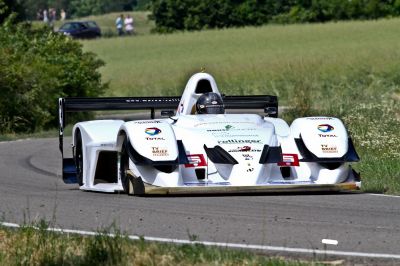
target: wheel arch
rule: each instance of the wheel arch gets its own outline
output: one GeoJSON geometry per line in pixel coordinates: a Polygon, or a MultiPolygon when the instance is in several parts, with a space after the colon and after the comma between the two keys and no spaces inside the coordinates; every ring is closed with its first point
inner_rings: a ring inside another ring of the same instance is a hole
{"type": "Polygon", "coordinates": [[[120,129],[117,136],[116,145],[117,150],[120,152],[122,148],[123,142],[125,138],[129,141],[129,138],[127,133],[125,129],[120,129]]]}
{"type": "Polygon", "coordinates": [[[89,136],[88,135],[86,132],[85,128],[79,123],[78,123],[73,127],[72,134],[72,138],[71,143],[74,149],[75,146],[76,148],[78,136],[79,133],[81,136],[82,146],[85,146],[86,140],[89,136]]]}

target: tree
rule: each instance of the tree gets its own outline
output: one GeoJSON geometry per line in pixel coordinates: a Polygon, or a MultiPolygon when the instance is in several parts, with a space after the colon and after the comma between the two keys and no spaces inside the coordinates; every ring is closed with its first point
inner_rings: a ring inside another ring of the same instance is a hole
{"type": "MultiPolygon", "coordinates": [[[[39,11],[50,8],[54,8],[59,11],[62,9],[66,10],[70,17],[79,17],[91,15],[95,15],[119,11],[130,11],[134,9],[138,4],[137,0],[112,0],[114,1],[106,0],[16,0],[21,2],[22,7],[25,11],[27,18],[32,20],[36,18],[36,15],[39,11]]],[[[143,1],[142,5],[145,5],[149,0],[143,1]]]]}
{"type": "Polygon", "coordinates": [[[0,0],[0,24],[4,22],[4,21],[10,14],[14,13],[18,14],[14,17],[16,21],[20,21],[24,19],[25,18],[25,14],[22,6],[18,1],[12,0],[0,0]]]}
{"type": "Polygon", "coordinates": [[[152,0],[152,17],[155,21],[156,25],[155,31],[162,32],[171,32],[175,30],[200,30],[206,28],[213,28],[234,27],[250,25],[260,25],[272,22],[277,23],[320,22],[336,20],[359,19],[373,19],[388,16],[400,15],[400,0],[285,0],[212,0],[205,0],[201,1],[189,0],[152,0]]]}
{"type": "Polygon", "coordinates": [[[54,127],[58,123],[57,98],[69,96],[92,97],[100,96],[108,85],[102,83],[100,74],[98,70],[105,63],[97,58],[95,54],[83,51],[80,43],[65,36],[51,31],[47,28],[33,29],[28,23],[16,23],[14,19],[15,15],[11,15],[0,27],[0,90],[3,94],[0,98],[0,133],[19,132],[29,132],[54,127]]]}
{"type": "Polygon", "coordinates": [[[102,14],[111,12],[122,11],[131,11],[137,4],[137,0],[115,0],[111,1],[107,0],[72,0],[69,6],[69,11],[71,15],[77,17],[102,14]]]}

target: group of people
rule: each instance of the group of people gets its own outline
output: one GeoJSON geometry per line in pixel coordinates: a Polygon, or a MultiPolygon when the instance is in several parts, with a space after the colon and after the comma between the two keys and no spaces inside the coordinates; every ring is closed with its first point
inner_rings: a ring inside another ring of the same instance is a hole
{"type": "Polygon", "coordinates": [[[115,22],[116,27],[118,35],[121,36],[125,34],[130,35],[134,34],[134,29],[133,18],[129,15],[128,14],[125,18],[123,14],[119,15],[121,16],[118,16],[115,22]]]}
{"type": "MultiPolygon", "coordinates": [[[[37,20],[43,21],[44,23],[49,25],[51,27],[55,26],[54,25],[54,23],[57,19],[57,10],[54,8],[48,8],[50,9],[39,10],[37,13],[37,20]]],[[[61,9],[60,14],[60,20],[63,21],[65,20],[67,15],[65,10],[63,9],[61,9]]]]}

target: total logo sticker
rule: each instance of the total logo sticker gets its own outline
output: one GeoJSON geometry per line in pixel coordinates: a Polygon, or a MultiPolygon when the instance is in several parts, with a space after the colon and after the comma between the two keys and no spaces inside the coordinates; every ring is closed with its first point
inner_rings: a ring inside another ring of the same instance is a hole
{"type": "Polygon", "coordinates": [[[318,134],[319,137],[324,138],[329,138],[334,137],[335,138],[338,136],[334,134],[318,134]]]}
{"type": "Polygon", "coordinates": [[[318,130],[325,133],[330,132],[334,130],[334,127],[328,124],[322,124],[318,125],[318,130]]]}
{"type": "Polygon", "coordinates": [[[146,140],[151,141],[163,141],[166,140],[162,137],[145,137],[146,140]]]}
{"type": "Polygon", "coordinates": [[[151,136],[153,136],[157,135],[161,133],[161,130],[160,129],[155,127],[150,127],[152,128],[147,128],[145,129],[145,133],[151,136]]]}

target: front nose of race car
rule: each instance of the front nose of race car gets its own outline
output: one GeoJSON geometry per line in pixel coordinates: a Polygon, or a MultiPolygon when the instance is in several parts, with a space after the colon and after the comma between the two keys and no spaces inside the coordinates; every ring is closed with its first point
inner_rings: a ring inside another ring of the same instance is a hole
{"type": "Polygon", "coordinates": [[[216,170],[221,177],[232,185],[239,186],[254,185],[264,183],[271,174],[272,167],[271,162],[276,163],[277,161],[272,160],[268,156],[275,156],[279,162],[281,157],[281,155],[271,154],[278,150],[272,148],[276,145],[277,140],[273,134],[273,128],[264,128],[261,130],[255,129],[245,135],[238,134],[236,137],[222,139],[217,141],[219,143],[214,148],[204,147],[208,158],[214,165],[216,170]]]}
{"type": "MultiPolygon", "coordinates": [[[[177,138],[182,138],[188,159],[193,162],[179,167],[185,183],[195,184],[245,186],[251,186],[263,183],[270,175],[271,169],[271,159],[277,150],[276,147],[278,142],[273,125],[265,122],[257,115],[248,114],[247,116],[231,114],[229,115],[220,115],[182,116],[174,127],[177,138]]],[[[281,156],[279,153],[278,159],[275,163],[281,160],[281,156]]]]}
{"type": "Polygon", "coordinates": [[[250,185],[254,185],[259,183],[263,183],[270,169],[265,165],[260,163],[260,159],[264,144],[252,144],[248,144],[241,146],[237,146],[225,147],[231,155],[237,162],[234,164],[220,164],[216,163],[215,166],[219,174],[226,180],[230,182],[230,184],[239,186],[250,185]]]}

